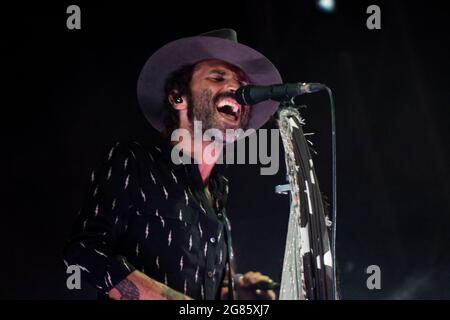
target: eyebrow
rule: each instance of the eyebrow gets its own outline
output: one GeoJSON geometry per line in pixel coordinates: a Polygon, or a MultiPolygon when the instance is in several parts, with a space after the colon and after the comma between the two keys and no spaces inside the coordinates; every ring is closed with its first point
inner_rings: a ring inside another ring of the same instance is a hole
{"type": "Polygon", "coordinates": [[[214,74],[218,74],[222,76],[226,75],[230,73],[236,75],[238,81],[245,83],[249,83],[249,82],[248,78],[239,72],[225,70],[217,69],[213,69],[208,72],[208,75],[214,74]]]}
{"type": "Polygon", "coordinates": [[[228,74],[227,73],[227,71],[222,70],[218,69],[214,69],[210,71],[209,70],[208,74],[212,74],[216,73],[222,75],[228,74]]]}

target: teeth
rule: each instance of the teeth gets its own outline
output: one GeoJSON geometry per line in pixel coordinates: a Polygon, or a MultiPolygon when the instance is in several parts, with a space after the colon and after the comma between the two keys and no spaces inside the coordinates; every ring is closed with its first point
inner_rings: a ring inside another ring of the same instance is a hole
{"type": "Polygon", "coordinates": [[[228,106],[232,107],[233,112],[236,113],[239,111],[240,105],[236,102],[230,99],[223,99],[218,105],[219,108],[224,107],[226,105],[230,105],[228,106]]]}

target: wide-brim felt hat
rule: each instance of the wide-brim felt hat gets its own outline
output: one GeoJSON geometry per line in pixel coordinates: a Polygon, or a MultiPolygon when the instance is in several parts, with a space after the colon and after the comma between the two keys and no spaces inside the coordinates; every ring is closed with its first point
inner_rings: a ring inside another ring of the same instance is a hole
{"type": "MultiPolygon", "coordinates": [[[[164,100],[166,99],[164,87],[167,79],[173,72],[186,65],[190,65],[206,59],[219,59],[237,66],[247,74],[251,84],[258,85],[269,85],[283,83],[279,72],[269,59],[259,52],[243,44],[237,42],[237,36],[235,31],[231,29],[220,29],[197,36],[182,38],[169,43],[157,50],[146,62],[139,76],[137,87],[137,95],[140,106],[145,116],[152,126],[159,131],[164,131],[163,116],[164,100]]],[[[269,100],[253,105],[248,125],[248,128],[257,129],[264,125],[277,110],[279,102],[269,100]]]]}

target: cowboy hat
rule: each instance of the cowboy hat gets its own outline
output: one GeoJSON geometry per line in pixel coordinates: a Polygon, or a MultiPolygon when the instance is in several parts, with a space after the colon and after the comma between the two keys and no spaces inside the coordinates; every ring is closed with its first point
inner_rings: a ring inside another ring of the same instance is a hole
{"type": "MultiPolygon", "coordinates": [[[[139,76],[137,90],[138,101],[145,116],[152,126],[160,131],[164,131],[163,116],[164,101],[166,98],[164,90],[164,85],[169,75],[183,66],[194,64],[202,60],[211,59],[217,59],[225,61],[238,67],[246,73],[251,83],[255,85],[268,85],[282,83],[281,77],[277,69],[265,56],[253,49],[237,42],[236,32],[231,29],[220,29],[196,36],[179,39],[167,44],[155,52],[146,62],[139,76]]],[[[274,114],[278,107],[278,102],[269,100],[254,105],[249,119],[248,128],[259,129],[274,114]]]]}

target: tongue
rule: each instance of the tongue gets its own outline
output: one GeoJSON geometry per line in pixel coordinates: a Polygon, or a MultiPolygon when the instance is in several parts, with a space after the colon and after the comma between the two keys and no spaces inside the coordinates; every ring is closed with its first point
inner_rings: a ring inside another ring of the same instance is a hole
{"type": "Polygon", "coordinates": [[[230,114],[223,112],[219,111],[223,117],[228,118],[226,119],[236,120],[236,116],[232,114],[230,114]]]}
{"type": "Polygon", "coordinates": [[[233,120],[234,121],[236,120],[236,116],[233,114],[229,114],[224,112],[220,112],[221,116],[229,120],[233,120]]]}

